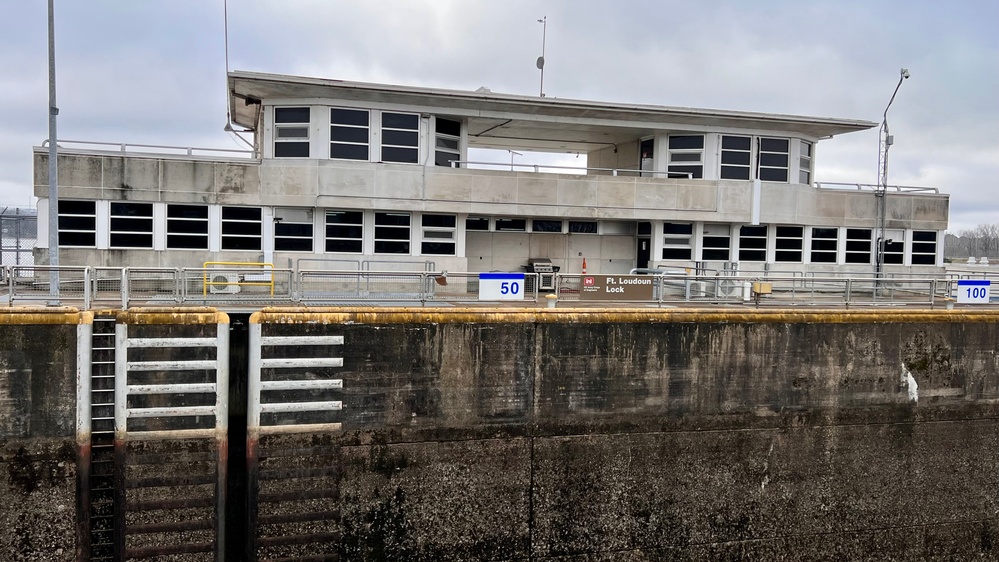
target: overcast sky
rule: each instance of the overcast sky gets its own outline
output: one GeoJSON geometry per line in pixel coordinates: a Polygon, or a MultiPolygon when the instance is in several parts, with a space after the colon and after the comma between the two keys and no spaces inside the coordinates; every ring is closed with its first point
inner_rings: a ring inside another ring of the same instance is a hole
{"type": "MultiPolygon", "coordinates": [[[[496,92],[532,95],[538,93],[542,26],[537,20],[548,16],[544,93],[556,97],[864,119],[879,122],[904,66],[911,70],[888,114],[895,140],[890,159],[890,184],[936,187],[951,195],[951,231],[999,221],[999,44],[997,0],[676,1],[516,0],[229,0],[229,69],[467,90],[485,86],[496,92]]],[[[223,0],[56,0],[56,51],[60,139],[210,147],[241,148],[223,129],[226,120],[223,0]]],[[[45,0],[7,2],[0,42],[0,205],[31,205],[31,147],[47,139],[47,17],[45,0]]],[[[817,148],[816,181],[876,183],[879,133],[874,129],[821,142],[817,148]]]]}

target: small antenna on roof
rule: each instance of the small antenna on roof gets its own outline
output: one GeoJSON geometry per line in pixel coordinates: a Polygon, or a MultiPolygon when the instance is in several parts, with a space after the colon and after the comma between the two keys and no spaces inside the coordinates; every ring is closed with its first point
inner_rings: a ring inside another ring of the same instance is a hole
{"type": "Polygon", "coordinates": [[[540,97],[545,97],[543,89],[544,66],[545,62],[545,57],[546,31],[547,23],[546,25],[547,15],[537,21],[543,24],[543,33],[542,54],[537,60],[536,65],[541,74],[540,85],[540,97]]]}

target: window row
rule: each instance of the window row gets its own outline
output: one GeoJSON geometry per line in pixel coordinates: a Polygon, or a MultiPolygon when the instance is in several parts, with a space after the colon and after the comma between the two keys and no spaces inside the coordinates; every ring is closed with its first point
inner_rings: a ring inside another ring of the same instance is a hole
{"type": "MultiPolygon", "coordinates": [[[[154,249],[154,204],[138,202],[111,202],[108,220],[108,247],[118,249],[154,249]]],[[[212,219],[209,205],[166,204],[165,209],[165,250],[209,250],[212,219]]],[[[258,207],[221,206],[219,210],[219,249],[257,251],[263,250],[263,210],[258,207]]],[[[97,202],[60,200],[58,204],[58,242],[61,247],[97,247],[98,227],[97,202]]],[[[273,217],[274,250],[286,252],[314,252],[315,226],[312,209],[277,208],[273,217]]],[[[325,212],[323,247],[326,252],[362,253],[365,228],[365,212],[356,210],[329,210],[325,212]]],[[[412,250],[412,217],[410,213],[376,212],[373,216],[373,241],[375,254],[410,254],[412,250]]],[[[420,215],[420,248],[422,254],[439,255],[455,255],[457,215],[425,214],[420,215]]]]}
{"type": "MultiPolygon", "coordinates": [[[[798,166],[798,183],[810,184],[812,177],[812,143],[799,139],[777,138],[757,136],[720,135],[720,159],[718,174],[719,179],[748,180],[756,179],[772,182],[789,182],[791,177],[792,142],[797,142],[798,166]]],[[[700,179],[704,178],[705,152],[705,135],[679,134],[666,137],[666,169],[668,177],[700,179]]],[[[651,157],[651,143],[644,141],[641,149],[644,171],[644,161],[651,157]]]]}
{"type": "MultiPolygon", "coordinates": [[[[344,108],[330,108],[328,157],[332,159],[405,163],[415,164],[419,162],[420,142],[420,115],[413,113],[407,113],[344,108]]],[[[274,112],[274,158],[310,158],[311,142],[310,134],[312,114],[312,107],[275,107],[274,112]]],[[[436,166],[451,166],[453,161],[460,160],[461,121],[437,116],[435,122],[433,155],[436,166]]]]}
{"type": "MultiPolygon", "coordinates": [[[[886,231],[884,239],[878,240],[875,230],[862,228],[814,227],[774,225],[744,225],[735,230],[728,224],[704,224],[701,229],[699,253],[695,251],[695,225],[691,223],[668,223],[663,223],[662,260],[674,260],[805,263],[806,258],[809,263],[874,264],[879,247],[883,264],[900,265],[905,264],[906,231],[898,230],[886,231]]],[[[933,265],[937,264],[938,236],[937,231],[911,231],[910,265],[933,265]]]]}
{"type": "Polygon", "coordinates": [[[550,219],[534,219],[498,217],[494,218],[475,216],[469,216],[466,220],[466,231],[524,232],[587,234],[598,234],[598,221],[550,219]]]}

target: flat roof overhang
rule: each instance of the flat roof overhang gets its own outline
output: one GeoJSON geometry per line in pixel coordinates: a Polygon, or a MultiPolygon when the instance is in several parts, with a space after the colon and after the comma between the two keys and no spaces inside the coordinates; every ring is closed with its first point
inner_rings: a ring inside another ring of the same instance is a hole
{"type": "Polygon", "coordinates": [[[283,103],[384,104],[388,106],[416,108],[424,112],[463,118],[468,122],[469,146],[479,148],[522,149],[547,151],[584,152],[614,145],[664,131],[714,132],[754,130],[816,139],[873,128],[878,124],[872,121],[695,108],[611,103],[571,99],[501,94],[485,90],[468,91],[412,87],[239,71],[229,72],[230,112],[235,123],[251,129],[255,126],[261,103],[283,103]]]}

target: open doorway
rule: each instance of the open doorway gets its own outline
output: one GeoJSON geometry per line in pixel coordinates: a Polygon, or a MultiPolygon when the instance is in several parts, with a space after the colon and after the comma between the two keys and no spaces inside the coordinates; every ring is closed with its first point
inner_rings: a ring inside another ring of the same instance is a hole
{"type": "Polygon", "coordinates": [[[648,268],[651,256],[651,242],[652,226],[651,222],[639,222],[637,226],[636,247],[636,268],[648,268]]]}

